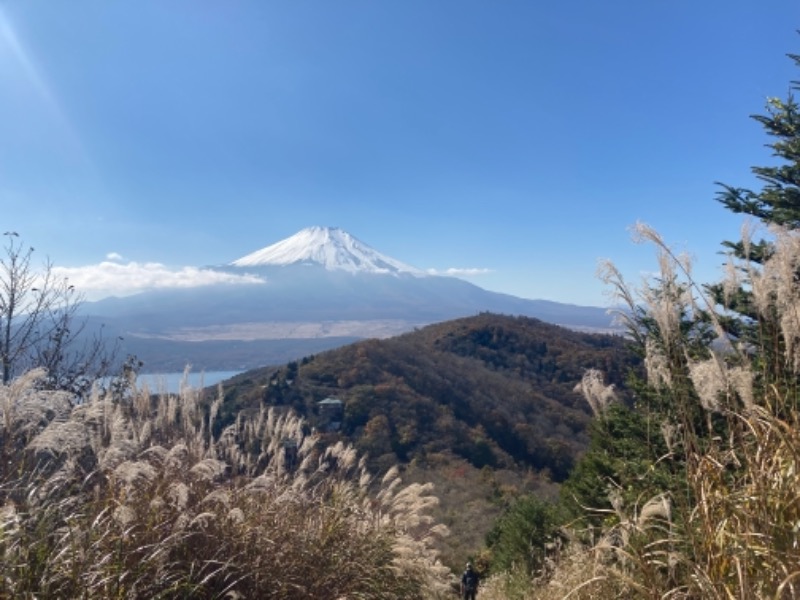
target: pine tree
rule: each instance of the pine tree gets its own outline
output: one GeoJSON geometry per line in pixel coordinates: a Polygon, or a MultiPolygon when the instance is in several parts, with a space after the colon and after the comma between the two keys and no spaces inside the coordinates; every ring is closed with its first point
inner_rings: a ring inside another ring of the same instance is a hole
{"type": "MultiPolygon", "coordinates": [[[[792,81],[786,99],[768,98],[765,115],[751,115],[762,127],[771,140],[767,145],[779,162],[773,166],[755,166],[750,169],[763,184],[759,191],[722,184],[717,200],[732,212],[752,216],[776,232],[776,228],[785,232],[800,230],[800,108],[793,94],[800,89],[800,81],[792,81]]],[[[762,364],[772,366],[759,372],[758,382],[762,388],[774,383],[781,384],[793,383],[794,379],[778,359],[794,341],[787,340],[777,316],[757,307],[752,289],[752,278],[775,253],[774,240],[752,240],[744,239],[736,242],[727,241],[722,243],[732,254],[731,260],[737,260],[741,285],[735,288],[721,284],[707,285],[706,289],[710,297],[729,312],[721,316],[725,330],[731,339],[759,349],[762,364]]],[[[800,67],[800,54],[787,54],[796,66],[800,67]]],[[[800,278],[800,271],[794,277],[800,278]]]]}
{"type": "MultiPolygon", "coordinates": [[[[775,156],[782,160],[782,164],[764,167],[760,166],[753,167],[752,172],[765,184],[760,191],[738,188],[723,184],[718,199],[725,207],[734,212],[751,215],[768,224],[776,224],[791,229],[800,229],[800,108],[794,98],[793,92],[800,89],[800,81],[792,81],[787,99],[769,98],[767,102],[767,114],[752,116],[775,141],[768,144],[775,156]]],[[[800,55],[788,54],[797,66],[800,67],[800,55]]]]}

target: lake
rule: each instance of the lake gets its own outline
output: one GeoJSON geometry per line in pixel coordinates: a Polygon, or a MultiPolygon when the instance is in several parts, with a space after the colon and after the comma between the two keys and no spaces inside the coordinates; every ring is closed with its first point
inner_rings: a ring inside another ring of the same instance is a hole
{"type": "MultiPolygon", "coordinates": [[[[139,386],[147,385],[151,392],[155,393],[164,391],[170,393],[177,393],[184,376],[184,372],[175,372],[171,373],[140,373],[137,379],[139,386]]],[[[206,372],[190,372],[188,376],[188,384],[193,387],[206,387],[215,385],[242,372],[243,371],[208,371],[206,372]]]]}

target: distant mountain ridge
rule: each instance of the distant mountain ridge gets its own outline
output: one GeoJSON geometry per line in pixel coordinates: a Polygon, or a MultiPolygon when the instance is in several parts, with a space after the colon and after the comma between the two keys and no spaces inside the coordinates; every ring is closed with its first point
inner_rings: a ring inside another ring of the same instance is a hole
{"type": "MultiPolygon", "coordinates": [[[[331,347],[327,337],[345,341],[373,337],[384,338],[433,323],[486,312],[534,318],[579,330],[612,331],[611,318],[603,308],[571,305],[542,300],[531,300],[489,291],[459,278],[431,275],[381,253],[339,228],[309,227],[288,238],[227,263],[221,263],[215,270],[258,276],[264,283],[243,285],[219,284],[193,288],[151,290],[131,296],[86,303],[82,310],[95,322],[107,324],[108,330],[134,341],[144,363],[153,368],[151,356],[168,354],[164,348],[171,345],[177,354],[201,369],[230,369],[263,366],[264,344],[253,344],[253,354],[248,357],[241,350],[241,342],[285,341],[289,330],[295,343],[290,346],[295,352],[306,346],[310,353],[331,347]],[[201,345],[212,342],[218,344],[237,344],[237,364],[231,364],[223,351],[217,360],[201,345]]],[[[278,354],[283,363],[299,356],[278,354]]],[[[277,356],[268,352],[271,362],[277,356]]]]}

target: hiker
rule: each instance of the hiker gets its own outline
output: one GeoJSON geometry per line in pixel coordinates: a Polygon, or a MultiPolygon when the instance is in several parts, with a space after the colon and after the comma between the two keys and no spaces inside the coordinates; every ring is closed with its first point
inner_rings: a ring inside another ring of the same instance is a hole
{"type": "Polygon", "coordinates": [[[478,574],[475,572],[471,563],[467,562],[465,570],[461,578],[461,593],[463,600],[475,600],[478,586],[478,574]]]}

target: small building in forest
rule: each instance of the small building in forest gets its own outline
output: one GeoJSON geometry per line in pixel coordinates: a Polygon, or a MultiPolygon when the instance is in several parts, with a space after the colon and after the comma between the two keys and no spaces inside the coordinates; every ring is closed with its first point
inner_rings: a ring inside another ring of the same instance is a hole
{"type": "Polygon", "coordinates": [[[317,403],[319,419],[320,430],[325,431],[338,431],[341,426],[343,418],[343,410],[344,406],[342,400],[332,397],[328,397],[317,403]]]}

